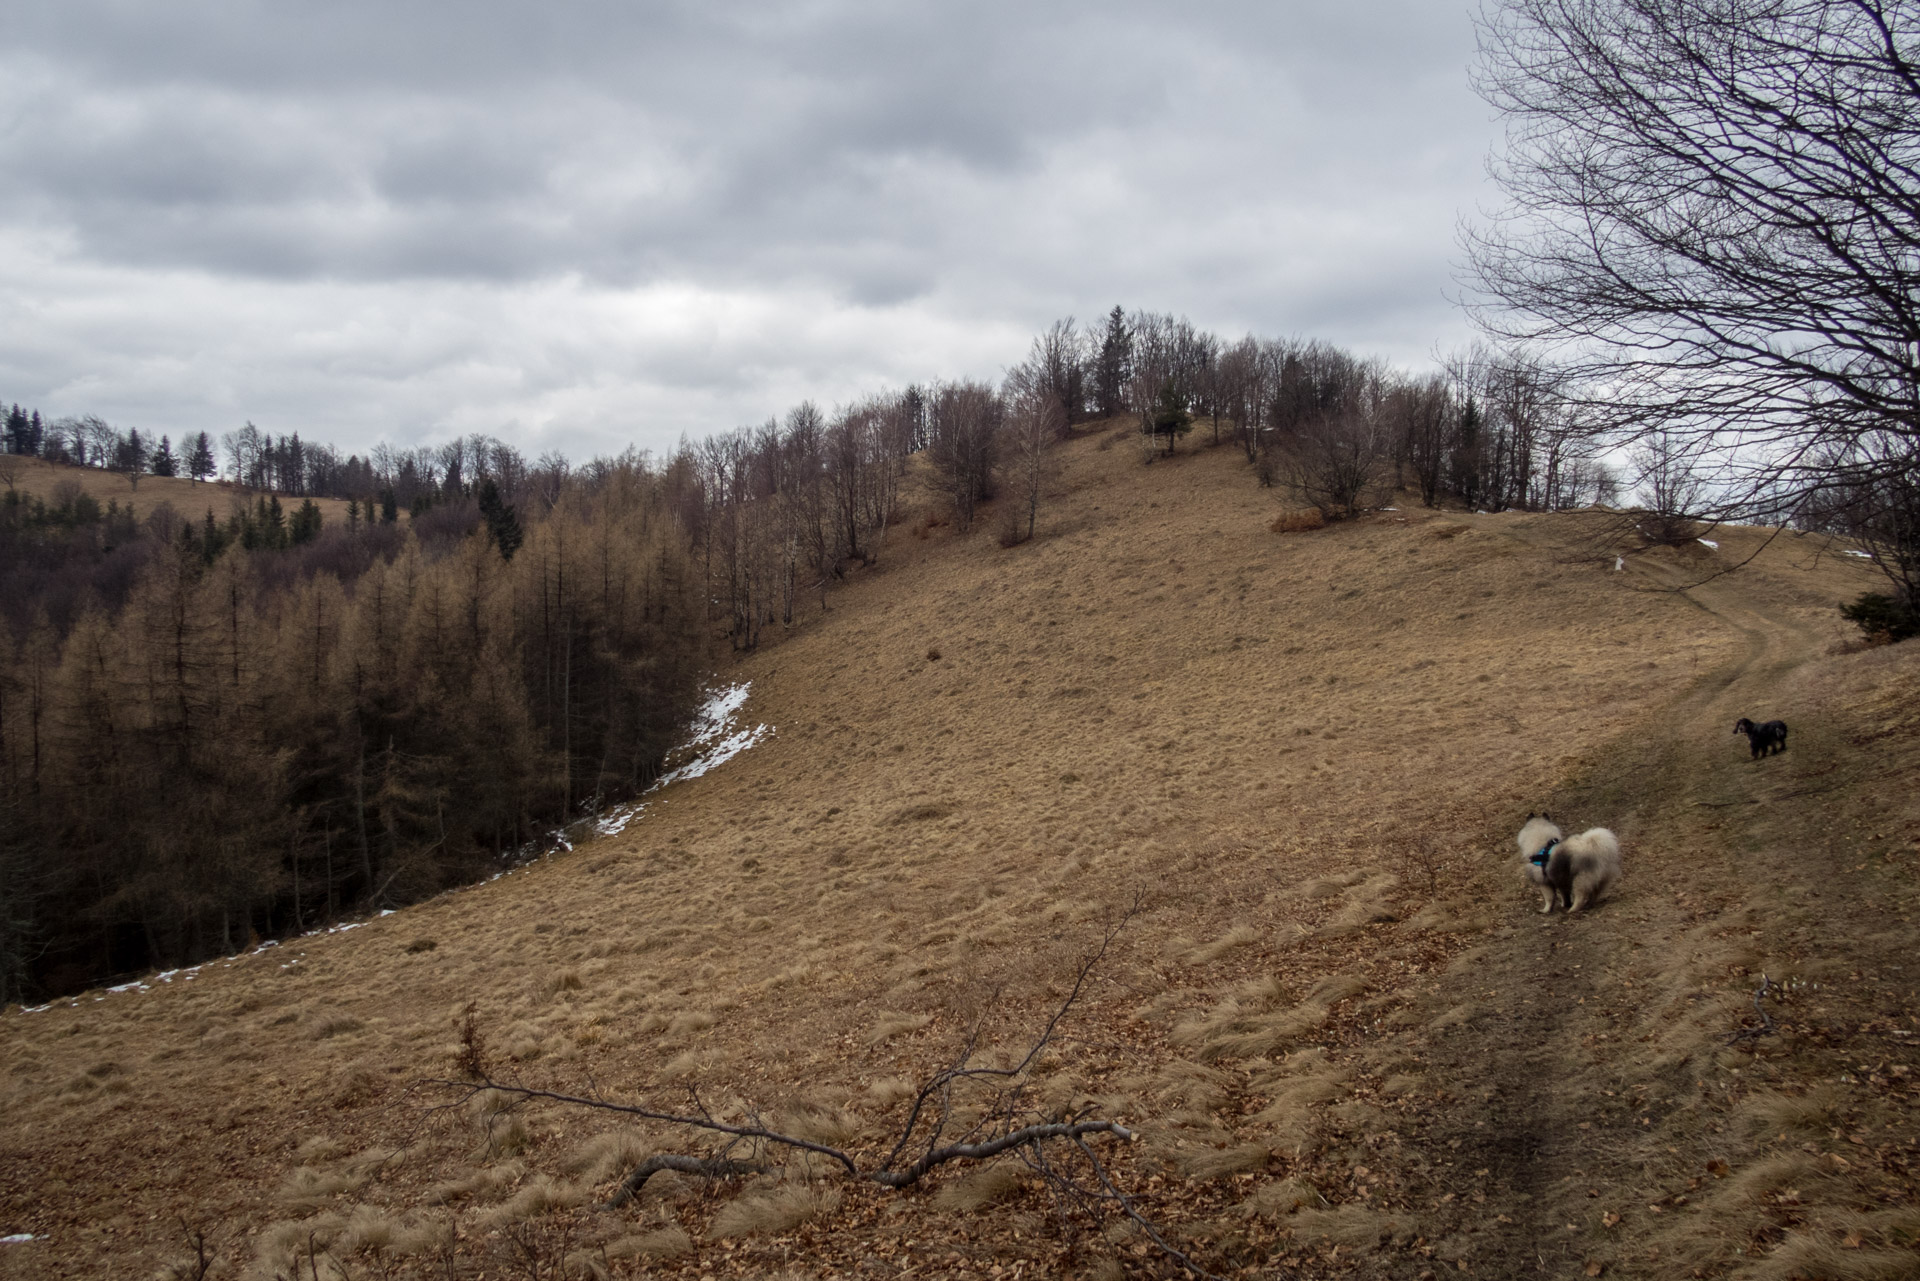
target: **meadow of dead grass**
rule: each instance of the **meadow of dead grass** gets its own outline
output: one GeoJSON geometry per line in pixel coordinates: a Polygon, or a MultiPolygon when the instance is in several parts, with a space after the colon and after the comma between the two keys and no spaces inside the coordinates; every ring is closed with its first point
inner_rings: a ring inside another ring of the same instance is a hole
{"type": "Polygon", "coordinates": [[[663,791],[622,835],[344,932],[209,964],[191,980],[0,1015],[0,1236],[0,1272],[25,1277],[147,1274],[187,1258],[185,1232],[205,1233],[220,1276],[276,1276],[318,1253],[349,1276],[569,1267],[574,1275],[827,1275],[867,1262],[939,1276],[1168,1270],[1124,1225],[1067,1235],[1033,1179],[956,1167],[909,1194],[844,1182],[811,1165],[719,1185],[662,1173],[619,1212],[596,1209],[639,1155],[703,1148],[660,1126],[489,1095],[459,1109],[422,1082],[456,1073],[469,1004],[498,1078],[543,1087],[770,1118],[870,1153],[883,1149],[922,1081],[979,1027],[985,1059],[1011,1063],[1046,1019],[1105,920],[1144,900],[1033,1081],[1052,1106],[1121,1119],[1143,1139],[1111,1156],[1143,1209],[1211,1266],[1360,1276],[1513,1275],[1539,1258],[1566,1272],[1660,1276],[1676,1257],[1708,1275],[1784,1275],[1771,1261],[1910,1247],[1914,1142],[1914,792],[1920,649],[1855,650],[1833,607],[1868,583],[1860,567],[1782,540],[1737,575],[1678,592],[1757,546],[1754,530],[1634,558],[1623,572],[1590,548],[1580,516],[1381,513],[1293,537],[1272,532],[1284,505],[1225,450],[1187,450],[1148,469],[1095,434],[1069,443],[1036,540],[1010,549],[916,515],[818,620],[728,668],[774,735],[710,775],[663,791]],[[1617,898],[1586,918],[1537,918],[1512,866],[1512,831],[1547,802],[1578,826],[1604,822],[1622,835],[1627,870],[1617,898]],[[1793,751],[1756,765],[1728,732],[1735,715],[1793,722],[1793,751]],[[1761,972],[1785,983],[1778,1034],[1730,1045],[1761,972]]]}
{"type": "MultiPolygon", "coordinates": [[[[237,501],[253,501],[255,492],[221,481],[196,482],[184,477],[141,476],[136,486],[125,473],[18,456],[10,460],[20,469],[13,486],[18,493],[53,503],[62,484],[77,486],[79,491],[94,498],[103,509],[112,501],[124,508],[130,507],[143,519],[164,503],[172,506],[182,517],[199,521],[210,508],[217,520],[225,521],[237,501]]],[[[348,515],[348,501],[334,498],[313,498],[328,527],[345,525],[348,515]]],[[[282,505],[289,517],[303,500],[282,498],[282,505]]]]}

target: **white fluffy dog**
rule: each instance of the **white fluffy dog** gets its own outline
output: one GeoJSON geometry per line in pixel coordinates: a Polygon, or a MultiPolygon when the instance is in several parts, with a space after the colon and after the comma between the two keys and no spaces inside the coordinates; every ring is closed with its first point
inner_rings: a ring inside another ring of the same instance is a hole
{"type": "Polygon", "coordinates": [[[1568,839],[1545,813],[1530,816],[1517,837],[1524,875],[1541,895],[1540,913],[1550,913],[1558,901],[1564,901],[1571,913],[1590,906],[1619,880],[1622,867],[1617,837],[1608,829],[1595,827],[1568,839]]]}

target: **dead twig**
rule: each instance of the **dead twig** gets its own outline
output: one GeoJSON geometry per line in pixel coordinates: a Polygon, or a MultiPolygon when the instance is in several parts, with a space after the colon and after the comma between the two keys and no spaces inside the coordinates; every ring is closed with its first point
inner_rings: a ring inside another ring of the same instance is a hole
{"type": "Polygon", "coordinates": [[[1741,1029],[1728,1038],[1726,1044],[1731,1045],[1773,1034],[1775,1030],[1774,1022],[1762,1007],[1761,1002],[1769,990],[1778,986],[1771,983],[1770,978],[1763,973],[1761,986],[1752,993],[1752,1001],[1755,1012],[1761,1021],[1761,1026],[1741,1029]]]}

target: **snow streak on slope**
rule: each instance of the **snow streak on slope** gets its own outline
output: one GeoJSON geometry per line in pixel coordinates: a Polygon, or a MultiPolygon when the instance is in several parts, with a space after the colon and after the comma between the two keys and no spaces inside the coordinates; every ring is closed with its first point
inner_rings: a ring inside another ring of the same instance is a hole
{"type": "MultiPolygon", "coordinates": [[[[674,782],[698,778],[773,734],[775,728],[762,722],[749,728],[735,728],[735,719],[749,697],[750,681],[713,690],[697,712],[690,738],[669,757],[693,755],[655,781],[644,795],[649,795],[674,782]]],[[[104,989],[94,1000],[104,1000],[106,994],[150,991],[155,984],[193,980],[209,961],[199,965],[163,972],[104,989]]],[[[594,824],[597,835],[610,836],[624,831],[646,808],[642,800],[612,808],[594,824]]],[[[228,967],[241,955],[255,955],[289,942],[353,930],[367,923],[365,919],[312,930],[285,940],[266,940],[250,952],[223,960],[228,967]]],[[[553,835],[556,849],[568,852],[574,847],[563,829],[553,835]]],[[[539,854],[531,852],[514,859],[514,867],[536,860],[539,854]]],[[[63,1002],[57,1001],[40,1006],[23,1008],[22,1013],[38,1013],[63,1002]]],[[[393,915],[394,908],[377,912],[367,920],[393,915]]],[[[298,955],[280,968],[287,969],[301,962],[298,955]]],[[[511,868],[486,879],[496,880],[515,869],[511,868]]],[[[79,1005],[76,997],[64,1000],[70,1007],[79,1005]]]]}
{"type": "MultiPolygon", "coordinates": [[[[749,728],[735,729],[735,718],[746,702],[750,689],[750,681],[713,691],[697,714],[693,735],[681,750],[694,752],[693,757],[661,777],[648,790],[648,795],[673,782],[697,778],[755,745],[774,732],[774,728],[764,722],[749,728]]],[[[622,832],[646,807],[642,800],[612,809],[597,825],[598,834],[608,836],[622,832]]]]}

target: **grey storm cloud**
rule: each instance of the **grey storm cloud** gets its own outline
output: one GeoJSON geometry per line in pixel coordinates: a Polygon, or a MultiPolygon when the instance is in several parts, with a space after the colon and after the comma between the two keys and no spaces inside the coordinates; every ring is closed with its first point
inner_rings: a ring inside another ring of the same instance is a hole
{"type": "Polygon", "coordinates": [[[13,0],[0,73],[0,298],[36,309],[33,327],[0,320],[0,395],[192,426],[195,415],[248,413],[355,444],[374,436],[510,429],[591,451],[620,435],[721,428],[807,395],[831,401],[889,380],[995,371],[1056,314],[1101,312],[1115,301],[1184,313],[1222,331],[1313,332],[1407,360],[1463,332],[1445,298],[1455,221],[1478,200],[1491,125],[1464,82],[1473,36],[1467,12],[1414,0],[1335,4],[518,3],[254,3],[13,0]]]}

